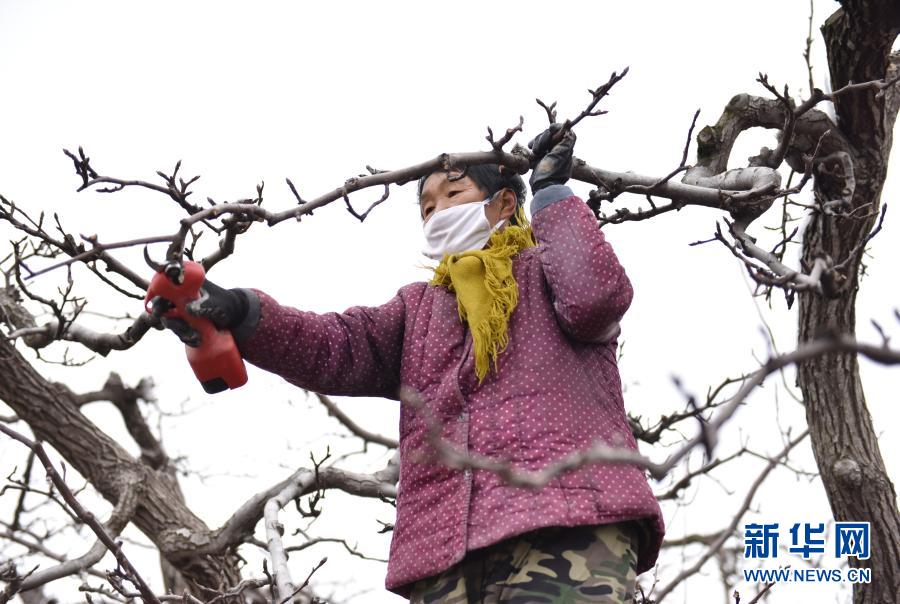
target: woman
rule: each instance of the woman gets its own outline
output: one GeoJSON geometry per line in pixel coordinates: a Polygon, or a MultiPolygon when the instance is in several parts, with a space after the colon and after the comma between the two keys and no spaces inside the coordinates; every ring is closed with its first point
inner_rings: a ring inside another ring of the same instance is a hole
{"type": "Polygon", "coordinates": [[[501,460],[522,471],[535,471],[599,441],[609,446],[637,449],[624,410],[616,359],[617,324],[632,300],[632,286],[589,209],[565,184],[571,174],[575,135],[556,124],[530,143],[538,161],[530,178],[532,226],[522,210],[525,190],[522,179],[495,166],[471,167],[463,173],[434,172],[418,182],[427,256],[440,261],[431,282],[406,285],[382,307],[353,307],[342,313],[315,314],[283,306],[259,290],[225,290],[208,282],[191,311],[233,331],[244,359],[301,387],[325,394],[404,399],[400,416],[400,474],[386,588],[417,602],[631,602],[636,574],[654,566],[664,531],[662,516],[642,470],[630,465],[590,464],[554,477],[540,489],[511,486],[488,470],[450,468],[429,442],[430,429],[461,453],[501,460]]]}

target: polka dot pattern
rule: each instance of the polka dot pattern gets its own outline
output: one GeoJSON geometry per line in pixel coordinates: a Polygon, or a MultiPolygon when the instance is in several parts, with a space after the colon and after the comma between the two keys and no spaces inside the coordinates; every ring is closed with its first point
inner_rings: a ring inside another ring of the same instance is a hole
{"type": "MultiPolygon", "coordinates": [[[[613,446],[637,449],[626,418],[615,355],[619,320],[631,302],[634,290],[588,207],[574,195],[543,208],[534,215],[533,226],[539,246],[525,250],[514,260],[514,272],[519,288],[519,303],[509,323],[510,345],[498,358],[499,366],[479,385],[475,374],[471,335],[459,319],[455,297],[445,289],[416,283],[403,287],[391,301],[379,307],[354,307],[342,313],[315,314],[282,306],[260,291],[261,317],[255,332],[240,345],[245,359],[302,387],[328,394],[395,397],[400,383],[418,389],[434,417],[441,419],[443,438],[460,449],[505,460],[523,470],[537,470],[598,440],[613,446]]],[[[572,526],[644,519],[650,536],[639,554],[638,573],[653,567],[664,533],[663,517],[642,470],[630,466],[595,464],[561,475],[539,491],[509,486],[491,472],[453,470],[429,458],[425,421],[414,409],[403,407],[400,414],[401,473],[385,588],[408,597],[410,583],[445,570],[462,559],[468,551],[544,526],[572,526]]]]}

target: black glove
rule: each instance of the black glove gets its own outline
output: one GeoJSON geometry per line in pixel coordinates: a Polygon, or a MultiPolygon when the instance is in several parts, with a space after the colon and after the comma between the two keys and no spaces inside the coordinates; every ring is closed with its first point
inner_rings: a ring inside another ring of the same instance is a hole
{"type": "MultiPolygon", "coordinates": [[[[247,315],[249,304],[246,294],[236,289],[227,290],[205,279],[200,291],[200,297],[186,306],[186,311],[193,315],[211,320],[218,329],[232,329],[240,324],[247,315]]],[[[189,346],[195,347],[200,344],[200,335],[185,320],[175,317],[164,317],[164,313],[173,307],[170,301],[158,297],[152,301],[153,314],[159,317],[164,327],[174,332],[182,342],[189,346]]]]}
{"type": "Polygon", "coordinates": [[[528,145],[537,160],[529,180],[533,194],[546,187],[555,184],[565,184],[571,176],[573,169],[573,150],[576,139],[574,132],[570,129],[559,139],[559,133],[564,125],[555,123],[532,140],[528,145]]]}
{"type": "Polygon", "coordinates": [[[236,289],[225,289],[205,279],[200,291],[200,297],[187,305],[187,311],[193,315],[209,319],[220,329],[232,329],[241,323],[247,315],[249,304],[246,294],[236,289]]]}

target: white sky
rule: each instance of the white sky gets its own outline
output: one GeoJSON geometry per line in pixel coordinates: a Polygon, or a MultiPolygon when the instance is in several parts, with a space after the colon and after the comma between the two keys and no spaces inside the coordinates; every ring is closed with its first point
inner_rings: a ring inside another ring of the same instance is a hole
{"type": "MultiPolygon", "coordinates": [[[[293,202],[283,178],[290,177],[307,199],[332,189],[370,164],[383,170],[413,164],[442,152],[483,150],[486,125],[500,132],[525,116],[525,142],[546,125],[534,97],[557,101],[561,119],[581,111],[591,89],[627,64],[632,71],[603,104],[610,114],[585,121],[578,128],[577,156],[606,169],[663,175],[678,163],[691,116],[700,107],[700,126],[714,122],[732,94],[765,92],[754,81],[759,70],[806,93],[806,71],[801,55],[807,28],[807,3],[761,0],[750,6],[714,1],[586,3],[487,2],[425,3],[54,2],[1,0],[0,10],[0,192],[34,212],[55,211],[73,233],[96,233],[105,241],[173,232],[182,211],[163,196],[131,190],[111,196],[75,192],[78,180],[60,149],[83,145],[101,174],[150,180],[182,158],[184,176],[201,174],[193,200],[247,198],[264,179],[269,209],[285,208],[293,202]]],[[[647,222],[610,227],[605,230],[636,287],[635,300],[623,323],[624,359],[620,364],[629,411],[650,418],[681,406],[670,376],[677,374],[699,395],[725,378],[752,369],[768,349],[743,270],[723,247],[686,245],[712,235],[719,212],[690,208],[647,222]]],[[[42,372],[79,390],[94,389],[115,369],[130,382],[153,375],[162,411],[176,413],[184,402],[194,413],[161,421],[170,455],[186,457],[193,474],[182,480],[190,506],[213,527],[248,497],[308,462],[309,452],[348,451],[349,441],[331,436],[338,426],[299,391],[271,375],[253,369],[248,387],[209,398],[194,381],[173,336],[153,332],[133,351],[111,355],[79,370],[41,365],[42,372]]],[[[399,189],[361,225],[337,203],[307,219],[269,229],[258,224],[238,242],[239,253],[215,269],[210,277],[224,286],[259,287],[284,303],[319,312],[387,301],[401,285],[428,277],[420,267],[421,232],[412,185],[399,189]]],[[[724,527],[760,465],[749,461],[702,483],[686,508],[665,507],[670,536],[724,527]]],[[[873,318],[898,333],[890,314],[897,305],[896,272],[888,261],[898,255],[897,219],[889,212],[883,234],[874,240],[858,305],[859,337],[874,341],[873,318]]],[[[771,384],[754,396],[722,439],[720,454],[732,452],[744,437],[761,453],[781,449],[773,415],[797,433],[804,424],[801,408],[771,384]]],[[[352,558],[336,545],[291,558],[298,579],[326,552],[330,560],[315,576],[341,597],[369,588],[353,602],[401,602],[383,589],[384,565],[352,558]]],[[[375,518],[392,522],[392,508],[328,493],[319,533],[344,536],[371,556],[386,557],[390,535],[377,535],[375,518]]],[[[755,518],[768,522],[822,522],[830,517],[823,489],[786,475],[762,489],[755,518]]],[[[862,363],[870,409],[892,477],[898,477],[897,392],[900,373],[862,363]]],[[[388,400],[341,400],[347,413],[374,430],[395,435],[398,407],[388,400]]],[[[777,585],[772,602],[841,601],[845,593],[832,586],[777,585]]],[[[80,282],[95,311],[138,313],[139,303],[118,297],[83,274],[80,282]]],[[[765,313],[782,351],[794,346],[796,313],[778,300],[765,313]]],[[[87,414],[132,449],[114,412],[96,404],[87,414]]],[[[736,167],[774,137],[755,132],[741,139],[731,162],[736,167]]],[[[682,590],[674,602],[709,594],[721,601],[714,566],[705,567],[712,580],[682,590]]],[[[0,445],[0,473],[6,474],[25,457],[19,448],[3,441],[0,445]]],[[[379,469],[386,458],[378,452],[349,459],[343,466],[362,471],[379,469]]],[[[133,545],[130,552],[154,581],[156,564],[147,552],[133,545]]],[[[818,85],[825,86],[822,42],[817,34],[813,60],[818,85]]],[[[662,582],[677,570],[681,560],[663,555],[662,582]]],[[[814,470],[808,442],[796,454],[797,465],[814,470]]],[[[817,25],[838,5],[816,0],[817,25]]],[[[891,204],[899,184],[891,173],[883,198],[891,204]]],[[[123,252],[119,255],[149,276],[137,253],[123,252]]],[[[247,547],[251,575],[260,575],[259,556],[247,547]]],[[[283,514],[289,532],[301,524],[295,511],[283,514]]],[[[381,192],[354,196],[358,209],[381,192]]],[[[38,282],[52,292],[61,273],[38,282]]],[[[574,183],[575,191],[586,198],[589,186],[574,183]]],[[[738,586],[748,600],[756,589],[738,586]]]]}

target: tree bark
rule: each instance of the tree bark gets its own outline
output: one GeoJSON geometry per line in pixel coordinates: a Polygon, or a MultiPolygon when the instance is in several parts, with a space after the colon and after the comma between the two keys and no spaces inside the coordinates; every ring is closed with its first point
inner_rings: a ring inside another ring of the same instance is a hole
{"type": "MultiPolygon", "coordinates": [[[[871,523],[871,556],[865,562],[850,558],[850,565],[872,568],[872,582],[854,587],[854,604],[894,604],[900,589],[900,526],[895,489],[886,472],[862,386],[856,354],[829,354],[798,366],[798,384],[803,394],[813,450],[835,519],[839,521],[867,521],[871,523]]],[[[840,263],[865,239],[877,216],[892,143],[892,131],[900,102],[900,96],[892,86],[880,100],[873,90],[843,95],[836,100],[837,126],[848,143],[856,184],[852,199],[853,218],[830,216],[818,211],[811,217],[804,234],[803,261],[809,266],[823,252],[840,263]]],[[[890,0],[847,1],[823,26],[833,90],[850,83],[893,78],[900,66],[900,55],[889,52],[900,30],[900,5],[890,0]]],[[[861,255],[857,254],[848,267],[846,285],[834,299],[809,292],[800,293],[799,320],[799,342],[804,343],[824,331],[855,334],[855,305],[861,255]]],[[[833,183],[817,177],[815,187],[817,200],[834,198],[833,183]]]]}

